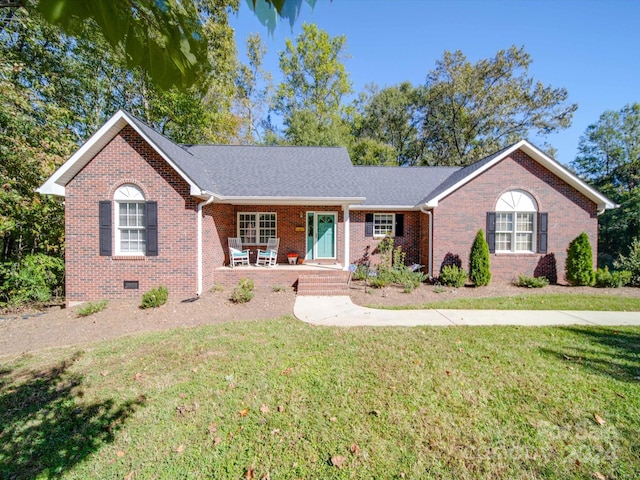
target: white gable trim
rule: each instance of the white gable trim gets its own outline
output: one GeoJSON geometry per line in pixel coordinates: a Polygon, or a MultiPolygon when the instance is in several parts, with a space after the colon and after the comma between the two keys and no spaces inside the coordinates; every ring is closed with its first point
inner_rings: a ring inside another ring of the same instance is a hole
{"type": "Polygon", "coordinates": [[[190,186],[191,195],[203,195],[202,189],[195,184],[169,157],[166,153],[147,137],[143,131],[134,123],[126,112],[119,110],[93,135],[83,144],[77,152],[73,155],[40,187],[36,191],[42,194],[48,194],[65,197],[65,188],[69,181],[97,155],[126,125],[130,126],[165,160],[190,186]]]}
{"type": "Polygon", "coordinates": [[[520,149],[534,160],[543,166],[591,200],[596,204],[600,214],[606,209],[618,208],[618,205],[591,187],[579,178],[543,152],[525,140],[521,140],[484,165],[468,175],[432,199],[425,203],[425,208],[433,208],[437,207],[440,200],[446,197],[486,171],[510,155],[516,150],[520,149]]]}

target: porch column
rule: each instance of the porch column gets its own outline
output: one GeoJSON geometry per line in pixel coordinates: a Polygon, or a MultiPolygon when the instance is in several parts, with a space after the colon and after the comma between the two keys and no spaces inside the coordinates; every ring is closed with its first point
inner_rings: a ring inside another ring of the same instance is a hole
{"type": "Polygon", "coordinates": [[[343,270],[348,270],[350,263],[350,254],[349,256],[350,248],[350,214],[349,205],[343,205],[344,219],[344,255],[343,270]]]}

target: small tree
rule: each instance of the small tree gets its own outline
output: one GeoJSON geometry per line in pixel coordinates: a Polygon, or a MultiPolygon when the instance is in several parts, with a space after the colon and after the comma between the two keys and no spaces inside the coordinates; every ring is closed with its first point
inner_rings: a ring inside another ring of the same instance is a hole
{"type": "Polygon", "coordinates": [[[476,286],[485,286],[489,284],[491,279],[490,262],[490,257],[489,248],[484,236],[483,230],[480,229],[475,238],[472,246],[470,255],[469,276],[472,283],[476,286]]]}
{"type": "Polygon", "coordinates": [[[574,239],[569,245],[567,253],[567,258],[565,268],[565,272],[567,280],[572,286],[592,286],[595,281],[595,273],[593,267],[593,260],[592,251],[588,236],[584,231],[579,236],[574,239]]]}

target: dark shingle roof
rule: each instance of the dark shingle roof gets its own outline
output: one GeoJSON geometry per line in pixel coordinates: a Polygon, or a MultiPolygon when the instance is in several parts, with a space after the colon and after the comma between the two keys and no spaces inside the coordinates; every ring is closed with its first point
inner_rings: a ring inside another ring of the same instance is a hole
{"type": "Polygon", "coordinates": [[[460,169],[460,167],[395,167],[373,166],[355,166],[354,175],[362,184],[365,190],[366,200],[363,205],[390,206],[417,206],[426,195],[435,189],[447,178],[460,169]]]}

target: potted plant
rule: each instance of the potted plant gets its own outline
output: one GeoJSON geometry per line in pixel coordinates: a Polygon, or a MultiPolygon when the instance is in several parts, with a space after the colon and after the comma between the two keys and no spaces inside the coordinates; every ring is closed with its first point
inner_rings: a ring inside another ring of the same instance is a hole
{"type": "Polygon", "coordinates": [[[294,265],[297,263],[298,259],[298,254],[295,252],[289,252],[287,255],[288,260],[289,264],[294,265]]]}

